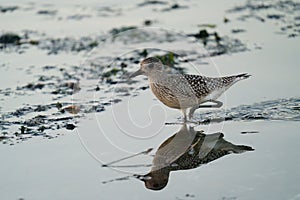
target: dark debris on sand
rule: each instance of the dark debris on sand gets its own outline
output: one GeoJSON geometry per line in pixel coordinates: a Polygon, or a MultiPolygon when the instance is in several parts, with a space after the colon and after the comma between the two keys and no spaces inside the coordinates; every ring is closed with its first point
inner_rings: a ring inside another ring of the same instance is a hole
{"type": "MultiPolygon", "coordinates": [[[[172,42],[182,40],[182,37],[195,37],[195,43],[200,42],[202,43],[209,53],[208,55],[200,55],[200,58],[211,56],[216,56],[228,53],[232,53],[241,52],[247,50],[247,46],[239,40],[228,36],[221,36],[221,34],[215,31],[211,32],[205,29],[201,29],[196,33],[188,34],[185,36],[165,31],[159,31],[159,33],[144,30],[134,26],[123,26],[125,27],[114,28],[109,31],[107,35],[89,36],[83,36],[79,38],[66,37],[60,38],[52,38],[48,37],[43,34],[35,32],[24,32],[20,34],[12,33],[7,33],[0,35],[0,51],[3,50],[8,52],[15,51],[23,52],[28,49],[28,45],[35,46],[39,49],[44,50],[49,54],[58,54],[62,52],[73,53],[88,52],[108,42],[112,43],[119,42],[126,44],[129,40],[133,43],[138,43],[149,42],[151,41],[160,43],[164,41],[167,42],[172,42]]],[[[146,57],[145,52],[141,52],[141,56],[146,57]]],[[[134,61],[139,62],[140,58],[138,56],[134,61]]]]}
{"type": "Polygon", "coordinates": [[[238,16],[238,20],[242,21],[246,21],[250,19],[256,20],[262,23],[269,22],[267,21],[275,22],[276,25],[280,26],[280,33],[288,36],[289,37],[295,37],[300,36],[300,26],[297,22],[297,18],[299,17],[300,9],[300,2],[293,0],[286,0],[264,1],[251,0],[246,2],[242,5],[236,6],[226,12],[230,14],[233,13],[238,13],[242,14],[238,16]]]}
{"type": "Polygon", "coordinates": [[[17,6],[0,6],[0,13],[12,12],[20,8],[17,6]]]}
{"type": "Polygon", "coordinates": [[[19,44],[19,43],[21,39],[22,38],[18,35],[13,33],[8,33],[0,35],[0,44],[6,45],[11,44],[15,44],[15,45],[19,44]]]}
{"type": "MultiPolygon", "coordinates": [[[[243,105],[226,110],[218,110],[206,112],[201,112],[201,120],[199,117],[195,117],[199,120],[199,122],[204,121],[208,123],[212,122],[231,121],[238,121],[243,120],[247,121],[260,120],[270,120],[293,121],[300,121],[300,110],[295,109],[295,107],[299,106],[300,102],[300,98],[292,98],[288,99],[283,99],[273,100],[256,103],[252,105],[243,105]]],[[[244,132],[247,133],[249,132],[244,132]]]]}

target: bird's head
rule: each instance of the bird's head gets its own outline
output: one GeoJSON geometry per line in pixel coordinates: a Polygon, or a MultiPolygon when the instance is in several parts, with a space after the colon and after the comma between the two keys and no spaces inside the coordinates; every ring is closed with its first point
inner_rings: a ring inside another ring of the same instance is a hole
{"type": "Polygon", "coordinates": [[[166,187],[167,183],[168,183],[169,175],[169,171],[166,173],[164,173],[158,170],[159,171],[152,171],[145,175],[139,176],[137,178],[145,183],[145,187],[148,189],[155,190],[161,190],[166,187]]]}
{"type": "Polygon", "coordinates": [[[162,72],[164,68],[164,66],[162,62],[158,58],[154,57],[151,57],[144,59],[141,63],[140,69],[129,76],[129,78],[131,78],[135,77],[139,75],[144,75],[148,76],[152,74],[154,74],[158,72],[162,72]]]}

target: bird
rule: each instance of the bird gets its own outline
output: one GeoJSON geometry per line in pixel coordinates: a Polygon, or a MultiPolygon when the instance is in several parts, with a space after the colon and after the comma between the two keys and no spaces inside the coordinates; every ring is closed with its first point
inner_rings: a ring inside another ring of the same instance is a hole
{"type": "Polygon", "coordinates": [[[236,145],[229,142],[224,139],[224,134],[220,132],[206,134],[202,131],[196,131],[193,127],[189,126],[185,122],[176,133],[164,141],[158,148],[154,156],[152,167],[148,174],[136,176],[139,180],[143,181],[147,189],[158,190],[165,188],[169,180],[170,172],[174,171],[194,169],[218,159],[226,155],[233,154],[240,154],[249,151],[254,151],[253,147],[242,145],[236,145]]]}
{"type": "Polygon", "coordinates": [[[188,118],[191,119],[198,108],[205,108],[210,107],[219,108],[224,104],[217,100],[225,91],[238,81],[249,78],[251,76],[247,73],[221,77],[208,77],[200,75],[174,73],[169,66],[164,65],[160,59],[156,57],[149,57],[141,61],[140,68],[128,77],[131,79],[139,75],[144,75],[148,77],[150,87],[153,93],[162,103],[171,108],[182,110],[184,121],[187,121],[187,111],[189,110],[188,118]],[[215,103],[212,105],[200,105],[209,102],[215,103]]]}

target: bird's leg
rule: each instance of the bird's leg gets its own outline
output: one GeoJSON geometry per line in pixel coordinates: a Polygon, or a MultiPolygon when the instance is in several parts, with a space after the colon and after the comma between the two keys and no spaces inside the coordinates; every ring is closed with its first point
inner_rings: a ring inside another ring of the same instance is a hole
{"type": "Polygon", "coordinates": [[[215,100],[209,100],[204,102],[203,102],[200,104],[192,107],[189,112],[189,119],[191,119],[192,118],[194,113],[196,109],[201,108],[220,108],[223,104],[222,102],[215,100]],[[207,102],[212,102],[217,104],[214,105],[200,105],[207,102]]]}
{"type": "Polygon", "coordinates": [[[188,122],[187,121],[186,109],[181,109],[182,113],[183,111],[184,122],[188,122]]]}
{"type": "Polygon", "coordinates": [[[191,119],[192,118],[195,111],[195,110],[199,108],[199,105],[195,105],[197,106],[192,106],[194,107],[190,108],[189,113],[188,117],[189,115],[189,119],[191,119]]]}
{"type": "MultiPolygon", "coordinates": [[[[220,101],[214,100],[209,101],[217,104],[213,105],[211,105],[211,107],[218,108],[219,108],[224,104],[220,101]]],[[[201,107],[200,105],[199,107],[201,107]]]]}
{"type": "Polygon", "coordinates": [[[222,102],[215,100],[210,100],[203,102],[196,107],[198,108],[219,108],[224,104],[222,102]],[[216,104],[212,105],[214,104],[206,105],[201,105],[207,102],[211,102],[216,104]]]}

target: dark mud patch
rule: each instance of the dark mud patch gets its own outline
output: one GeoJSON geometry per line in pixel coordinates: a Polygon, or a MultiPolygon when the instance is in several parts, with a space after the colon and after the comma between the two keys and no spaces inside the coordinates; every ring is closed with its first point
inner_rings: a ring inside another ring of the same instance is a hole
{"type": "Polygon", "coordinates": [[[19,44],[19,43],[21,39],[22,38],[18,35],[13,33],[5,33],[7,34],[2,34],[0,37],[0,44],[6,45],[9,44],[17,44],[15,45],[19,44]]]}
{"type": "Polygon", "coordinates": [[[251,0],[240,6],[235,6],[227,11],[228,14],[239,14],[237,18],[240,21],[246,21],[254,19],[262,23],[269,22],[273,22],[281,28],[278,33],[287,35],[289,37],[296,37],[300,36],[299,14],[300,12],[300,3],[294,0],[290,0],[278,1],[279,0],[271,1],[265,1],[251,0]]]}
{"type": "Polygon", "coordinates": [[[224,109],[206,112],[201,112],[199,108],[199,114],[194,118],[200,121],[199,122],[204,124],[212,122],[233,121],[244,121],[265,120],[269,121],[273,120],[278,121],[276,120],[285,121],[300,121],[300,112],[299,108],[300,104],[300,98],[291,98],[289,99],[282,99],[266,101],[258,103],[251,105],[243,105],[229,109],[225,110],[224,109]]]}
{"type": "Polygon", "coordinates": [[[55,138],[62,134],[54,131],[55,130],[63,129],[72,130],[76,129],[79,119],[83,117],[87,113],[91,113],[101,112],[105,110],[103,104],[92,102],[87,102],[83,105],[75,105],[71,103],[60,103],[58,102],[42,106],[40,105],[30,105],[24,106],[20,108],[15,111],[3,113],[1,116],[2,120],[0,124],[0,129],[1,133],[0,136],[3,143],[11,144],[12,145],[29,139],[37,136],[49,139],[55,138]]]}
{"type": "Polygon", "coordinates": [[[57,10],[40,10],[36,13],[39,15],[43,15],[54,16],[57,14],[57,10]]]}
{"type": "Polygon", "coordinates": [[[100,7],[95,9],[96,13],[96,16],[101,17],[109,17],[118,16],[122,15],[122,9],[118,8],[108,7],[100,7]]]}
{"type": "Polygon", "coordinates": [[[4,13],[16,11],[16,10],[20,8],[17,6],[0,6],[0,13],[4,13]]]}
{"type": "Polygon", "coordinates": [[[15,52],[23,53],[27,51],[31,47],[37,47],[38,49],[47,51],[48,54],[57,54],[61,52],[76,52],[78,53],[84,51],[89,51],[98,46],[98,44],[103,40],[100,35],[95,37],[89,36],[85,36],[78,38],[69,37],[55,38],[48,37],[44,34],[33,31],[23,31],[20,33],[5,33],[0,36],[0,50],[8,53],[15,52]]]}
{"type": "Polygon", "coordinates": [[[246,32],[246,30],[245,29],[241,29],[237,28],[238,29],[233,29],[230,31],[234,34],[246,32]]]}
{"type": "Polygon", "coordinates": [[[246,45],[241,41],[239,39],[230,37],[217,32],[208,32],[205,28],[196,33],[186,34],[181,34],[163,30],[155,30],[140,28],[133,26],[126,26],[124,27],[114,28],[106,34],[94,36],[83,36],[79,38],[66,37],[60,38],[53,38],[49,37],[44,34],[33,31],[24,31],[20,34],[14,33],[7,33],[0,35],[0,50],[8,53],[15,52],[24,53],[31,47],[36,47],[41,50],[45,50],[49,54],[58,54],[62,52],[71,53],[89,52],[95,49],[104,47],[106,45],[125,45],[129,44],[134,45],[142,45],[145,43],[152,43],[157,44],[167,42],[173,43],[191,37],[195,39],[191,42],[195,44],[202,43],[203,47],[208,51],[208,55],[199,55],[200,58],[212,56],[217,56],[229,53],[233,53],[242,52],[248,50],[246,45]]]}
{"type": "MultiPolygon", "coordinates": [[[[79,81],[80,75],[75,73],[78,71],[76,66],[72,66],[68,68],[63,68],[51,66],[40,67],[44,70],[41,74],[35,74],[31,72],[37,69],[28,70],[24,73],[33,74],[32,81],[24,85],[17,86],[16,88],[8,88],[1,90],[0,88],[0,96],[9,96],[14,95],[20,97],[36,95],[51,95],[54,100],[57,100],[74,94],[81,90],[79,81]],[[49,73],[53,73],[53,75],[49,75],[49,73]]],[[[40,106],[43,107],[43,105],[40,106]]]]}
{"type": "Polygon", "coordinates": [[[63,20],[67,21],[72,20],[77,20],[77,21],[93,17],[109,17],[118,16],[122,14],[122,8],[116,8],[113,6],[103,6],[100,4],[96,6],[92,6],[88,7],[89,6],[75,4],[68,6],[68,9],[71,9],[71,12],[66,10],[65,8],[58,5],[52,4],[47,4],[39,5],[38,3],[28,2],[15,6],[16,5],[10,6],[0,6],[0,14],[4,14],[21,11],[24,12],[34,14],[39,17],[46,17],[51,20],[63,20]]]}
{"type": "Polygon", "coordinates": [[[149,1],[145,1],[141,3],[138,4],[139,7],[147,6],[156,5],[166,5],[169,3],[165,1],[151,0],[149,1]]]}
{"type": "Polygon", "coordinates": [[[75,15],[71,15],[66,18],[69,20],[82,20],[87,18],[91,18],[92,16],[93,15],[85,14],[73,14],[75,15]]]}
{"type": "Polygon", "coordinates": [[[167,7],[162,9],[161,11],[165,12],[181,9],[188,9],[188,6],[177,4],[179,3],[174,3],[176,4],[173,4],[167,7]]]}
{"type": "Polygon", "coordinates": [[[220,36],[220,33],[213,31],[215,32],[210,32],[205,29],[201,29],[198,33],[190,34],[187,35],[190,37],[194,37],[196,40],[201,42],[204,46],[206,50],[207,50],[210,57],[221,55],[229,53],[234,53],[241,52],[249,50],[248,49],[245,44],[242,43],[239,39],[233,38],[226,36],[220,36]]]}
{"type": "Polygon", "coordinates": [[[152,1],[145,1],[136,5],[139,7],[153,7],[153,9],[154,11],[167,12],[180,9],[187,9],[188,7],[189,6],[178,4],[180,3],[173,3],[165,1],[158,1],[154,0],[152,1]]]}

